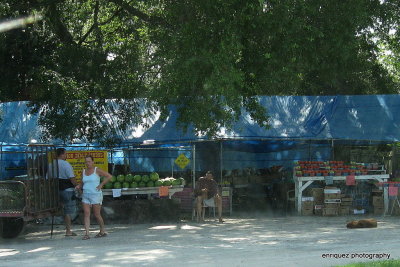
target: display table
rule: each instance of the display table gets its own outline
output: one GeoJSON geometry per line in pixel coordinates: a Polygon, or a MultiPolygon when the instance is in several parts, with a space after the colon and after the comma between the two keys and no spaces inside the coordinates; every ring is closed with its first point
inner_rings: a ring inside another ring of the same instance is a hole
{"type": "MultiPolygon", "coordinates": [[[[324,181],[326,177],[322,176],[310,176],[306,177],[302,176],[294,176],[295,188],[296,207],[299,215],[300,213],[301,215],[302,195],[303,191],[315,181],[324,181]]],[[[389,174],[379,174],[375,175],[361,175],[355,176],[356,181],[359,180],[375,180],[380,183],[386,182],[389,178],[389,174]]],[[[384,195],[384,209],[386,214],[388,207],[388,187],[383,187],[384,192],[383,197],[384,195]]],[[[346,181],[346,176],[332,176],[334,181],[346,181]]]]}
{"type": "MultiPolygon", "coordinates": [[[[159,192],[159,187],[144,187],[142,188],[122,188],[121,190],[121,194],[122,196],[127,195],[148,195],[149,199],[150,199],[152,194],[158,194],[159,192]]],[[[179,192],[183,191],[184,187],[183,185],[178,185],[180,186],[169,186],[169,198],[177,192],[179,192]]],[[[113,189],[103,189],[103,195],[106,196],[113,196],[113,189]]]]}

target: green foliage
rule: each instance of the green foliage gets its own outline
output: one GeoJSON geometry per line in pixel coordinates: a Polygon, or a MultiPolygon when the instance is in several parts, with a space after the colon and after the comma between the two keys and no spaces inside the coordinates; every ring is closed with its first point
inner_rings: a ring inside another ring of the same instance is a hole
{"type": "Polygon", "coordinates": [[[139,125],[146,126],[160,114],[162,120],[169,117],[168,105],[175,104],[179,112],[177,125],[183,129],[213,136],[223,127],[229,129],[245,110],[256,123],[268,128],[268,117],[265,109],[257,101],[258,95],[317,95],[398,93],[399,78],[400,32],[395,30],[400,20],[400,8],[398,2],[393,0],[318,1],[278,0],[265,1],[187,0],[137,1],[115,0],[105,1],[93,0],[41,1],[19,0],[5,0],[0,5],[1,18],[15,18],[39,12],[43,17],[42,21],[0,34],[0,101],[30,100],[33,113],[40,113],[39,121],[45,131],[44,138],[58,138],[71,142],[77,139],[102,142],[110,145],[120,141],[128,127],[139,125]],[[385,54],[382,49],[392,52],[385,54]]]}

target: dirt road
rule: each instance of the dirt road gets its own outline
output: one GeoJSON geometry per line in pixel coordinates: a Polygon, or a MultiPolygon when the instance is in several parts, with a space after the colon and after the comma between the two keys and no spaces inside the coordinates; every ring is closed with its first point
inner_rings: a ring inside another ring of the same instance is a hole
{"type": "Polygon", "coordinates": [[[92,226],[91,240],[81,240],[83,232],[81,224],[74,226],[77,237],[64,237],[63,225],[56,226],[54,237],[50,238],[50,225],[28,225],[26,234],[12,240],[0,239],[0,266],[22,266],[175,266],[332,266],[355,262],[369,261],[389,258],[400,259],[399,239],[400,233],[400,217],[378,217],[378,229],[345,229],[345,222],[356,217],[269,217],[246,215],[248,216],[227,218],[223,225],[211,220],[201,224],[183,221],[179,223],[163,224],[107,225],[109,236],[97,239],[93,238],[97,231],[96,226],[92,226]]]}

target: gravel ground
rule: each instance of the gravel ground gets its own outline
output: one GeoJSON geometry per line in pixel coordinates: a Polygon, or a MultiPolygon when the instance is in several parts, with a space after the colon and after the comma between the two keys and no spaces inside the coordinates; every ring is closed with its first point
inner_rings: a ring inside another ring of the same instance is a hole
{"type": "Polygon", "coordinates": [[[378,228],[370,229],[346,229],[345,225],[348,220],[361,217],[308,217],[304,216],[276,217],[256,215],[248,215],[227,218],[225,223],[220,224],[212,219],[200,224],[189,221],[167,224],[107,225],[108,236],[103,238],[93,238],[97,231],[96,225],[92,225],[91,240],[82,240],[83,230],[82,225],[75,225],[74,229],[78,236],[65,238],[62,224],[56,226],[54,236],[50,239],[50,225],[28,224],[24,234],[15,239],[0,239],[0,266],[7,266],[157,266],[327,266],[332,266],[358,262],[368,262],[383,259],[400,259],[400,253],[398,236],[400,236],[399,217],[378,217],[378,228]]]}

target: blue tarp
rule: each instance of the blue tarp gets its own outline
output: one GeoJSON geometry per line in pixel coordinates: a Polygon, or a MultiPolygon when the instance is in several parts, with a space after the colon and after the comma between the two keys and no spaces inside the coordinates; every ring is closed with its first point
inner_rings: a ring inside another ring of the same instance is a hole
{"type": "MultiPolygon", "coordinates": [[[[234,126],[233,131],[228,132],[223,129],[218,137],[225,139],[275,139],[279,140],[288,139],[331,139],[354,140],[376,140],[392,142],[400,140],[400,95],[365,95],[361,96],[260,96],[260,103],[265,106],[270,117],[270,129],[262,128],[252,121],[248,115],[244,114],[234,126]]],[[[0,105],[3,116],[0,132],[0,142],[7,143],[28,143],[33,139],[40,140],[41,130],[37,123],[37,116],[27,114],[26,102],[9,102],[0,105]]],[[[142,142],[146,140],[154,140],[164,142],[188,141],[206,139],[205,137],[197,136],[193,133],[185,133],[176,129],[175,124],[177,116],[175,109],[171,106],[169,118],[165,121],[155,119],[148,129],[143,131],[139,128],[131,128],[124,135],[124,142],[142,142]]]]}

